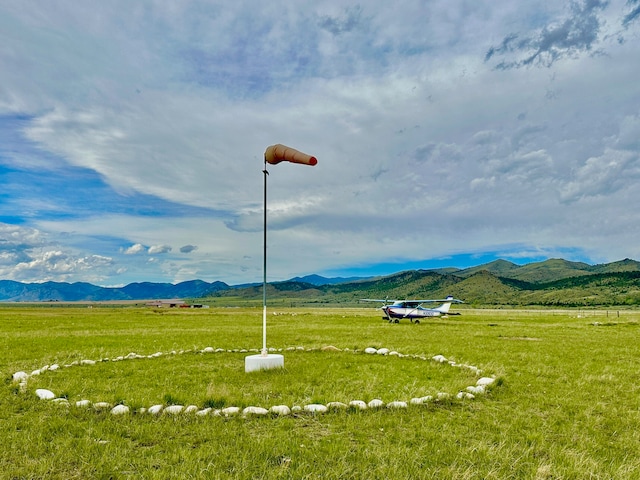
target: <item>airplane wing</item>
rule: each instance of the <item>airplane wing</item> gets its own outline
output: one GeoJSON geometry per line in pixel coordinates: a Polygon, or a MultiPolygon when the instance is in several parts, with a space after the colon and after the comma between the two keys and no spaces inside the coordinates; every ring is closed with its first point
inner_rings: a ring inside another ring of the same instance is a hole
{"type": "Polygon", "coordinates": [[[410,300],[406,300],[407,302],[426,303],[440,303],[444,302],[461,303],[465,303],[461,300],[460,300],[452,298],[447,298],[445,299],[426,299],[410,300]]]}
{"type": "Polygon", "coordinates": [[[461,300],[451,297],[450,298],[440,299],[406,299],[402,300],[392,299],[360,299],[360,301],[365,302],[383,302],[392,303],[401,301],[407,303],[415,304],[428,303],[440,303],[444,302],[461,303],[465,303],[461,300]]]}

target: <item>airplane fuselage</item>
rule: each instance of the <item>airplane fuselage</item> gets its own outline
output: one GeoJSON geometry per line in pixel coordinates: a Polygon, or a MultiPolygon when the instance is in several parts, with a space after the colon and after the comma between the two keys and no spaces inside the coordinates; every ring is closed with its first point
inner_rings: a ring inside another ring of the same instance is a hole
{"type": "Polygon", "coordinates": [[[386,318],[409,319],[416,319],[431,317],[437,317],[442,316],[442,312],[432,309],[427,309],[419,307],[401,307],[390,305],[381,308],[385,314],[386,318]]]}

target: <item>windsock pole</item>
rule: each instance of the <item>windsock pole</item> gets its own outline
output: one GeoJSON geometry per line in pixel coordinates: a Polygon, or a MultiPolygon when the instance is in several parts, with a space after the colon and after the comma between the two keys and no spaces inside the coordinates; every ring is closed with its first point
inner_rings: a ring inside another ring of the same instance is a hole
{"type": "Polygon", "coordinates": [[[264,221],[263,244],[263,341],[261,353],[262,356],[267,356],[268,352],[266,344],[266,334],[267,312],[267,244],[267,178],[269,174],[267,168],[267,161],[265,157],[263,175],[264,173],[264,221]]]}

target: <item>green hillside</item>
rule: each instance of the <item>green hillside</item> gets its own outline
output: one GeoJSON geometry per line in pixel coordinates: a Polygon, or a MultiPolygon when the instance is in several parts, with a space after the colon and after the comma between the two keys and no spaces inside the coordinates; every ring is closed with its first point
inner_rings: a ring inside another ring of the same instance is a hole
{"type": "Polygon", "coordinates": [[[510,272],[522,268],[516,264],[502,259],[499,259],[492,262],[478,266],[469,268],[455,272],[451,272],[462,277],[468,277],[482,271],[487,271],[496,275],[508,277],[510,272]]]}
{"type": "Polygon", "coordinates": [[[511,270],[504,276],[524,281],[534,283],[543,283],[570,277],[589,275],[591,266],[585,263],[567,261],[562,259],[550,259],[543,262],[537,262],[525,265],[516,269],[511,270]]]}
{"type": "MultiPolygon", "coordinates": [[[[523,266],[519,266],[506,261],[498,261],[465,270],[455,270],[448,274],[446,270],[416,270],[400,272],[392,275],[347,283],[316,286],[307,283],[289,282],[269,284],[267,294],[270,302],[288,302],[292,305],[312,304],[355,305],[362,299],[410,299],[443,298],[448,295],[452,295],[472,306],[554,306],[577,307],[602,306],[629,306],[640,305],[640,263],[628,259],[618,262],[594,266],[560,259],[553,259],[523,266]]],[[[215,293],[209,300],[217,303],[254,302],[262,298],[262,286],[231,289],[215,293]]]]}

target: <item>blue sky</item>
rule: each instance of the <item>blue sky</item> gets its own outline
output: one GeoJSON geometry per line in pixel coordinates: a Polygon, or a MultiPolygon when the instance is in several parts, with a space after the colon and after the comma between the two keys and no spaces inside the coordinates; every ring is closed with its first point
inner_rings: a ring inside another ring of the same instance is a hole
{"type": "Polygon", "coordinates": [[[237,284],[262,280],[263,153],[267,146],[280,142],[318,157],[317,167],[283,164],[269,167],[268,281],[315,273],[328,276],[378,275],[410,268],[467,267],[502,258],[521,264],[557,257],[593,264],[640,257],[640,29],[640,0],[524,1],[491,0],[465,1],[436,0],[387,2],[303,1],[296,2],[220,1],[0,1],[0,278],[23,281],[85,281],[110,287],[138,281],[178,282],[195,278],[237,284]]]}

